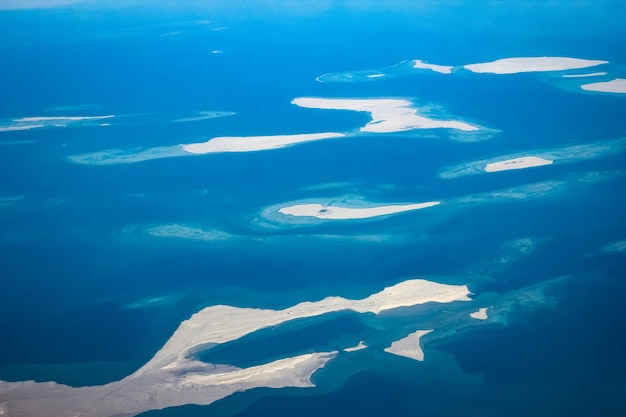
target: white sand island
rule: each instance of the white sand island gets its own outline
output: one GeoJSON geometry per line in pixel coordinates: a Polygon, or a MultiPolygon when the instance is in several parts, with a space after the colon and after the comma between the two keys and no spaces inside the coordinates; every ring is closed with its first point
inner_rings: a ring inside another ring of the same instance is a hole
{"type": "Polygon", "coordinates": [[[585,84],[581,86],[582,89],[588,91],[600,92],[613,93],[626,93],[626,79],[617,78],[610,81],[604,82],[600,82],[585,84]]]}
{"type": "Polygon", "coordinates": [[[422,209],[438,205],[441,202],[424,202],[426,203],[395,205],[391,205],[372,207],[347,207],[331,206],[319,204],[302,204],[285,207],[278,210],[279,213],[298,217],[315,217],[321,219],[335,220],[364,219],[422,209]]]}
{"type": "Polygon", "coordinates": [[[346,352],[352,352],[362,350],[367,348],[368,346],[362,341],[361,341],[355,346],[354,346],[342,349],[346,352]]]}
{"type": "Polygon", "coordinates": [[[459,121],[436,120],[419,115],[417,110],[410,101],[399,99],[339,99],[317,98],[296,98],[291,102],[298,106],[306,108],[359,111],[369,113],[372,120],[359,130],[362,132],[383,133],[397,132],[418,129],[446,128],[467,131],[480,130],[477,126],[459,121]]]}
{"type": "Polygon", "coordinates": [[[433,71],[445,74],[451,74],[454,67],[452,66],[437,65],[435,64],[429,64],[421,60],[414,60],[413,63],[413,68],[418,69],[429,69],[433,71]]]}
{"type": "Polygon", "coordinates": [[[218,344],[234,340],[258,330],[300,318],[313,317],[343,310],[378,314],[383,311],[433,302],[471,301],[467,286],[442,284],[414,278],[386,288],[379,292],[360,300],[351,300],[340,297],[328,297],[320,301],[304,302],[282,310],[243,308],[221,305],[207,307],[181,323],[172,336],[147,364],[123,380],[100,386],[74,388],[52,382],[38,383],[32,381],[16,382],[0,382],[0,410],[6,410],[14,417],[39,416],[46,415],[96,417],[131,416],[147,411],[188,404],[210,404],[235,392],[260,387],[312,387],[311,375],[335,356],[337,352],[322,352],[305,354],[243,369],[227,365],[208,364],[195,360],[194,354],[218,344]]]}
{"type": "Polygon", "coordinates": [[[183,151],[194,154],[222,153],[223,152],[245,152],[267,150],[282,148],[301,143],[343,137],[346,135],[342,133],[327,132],[329,133],[302,134],[290,135],[260,136],[238,137],[219,137],[213,138],[206,142],[200,143],[185,144],[180,146],[183,151]]]}
{"type": "Polygon", "coordinates": [[[390,347],[384,349],[383,351],[396,355],[405,357],[419,361],[424,361],[424,353],[420,345],[420,338],[425,335],[433,331],[434,330],[418,330],[404,338],[393,342],[390,347]]]}
{"type": "Polygon", "coordinates": [[[586,78],[591,77],[602,76],[607,75],[607,72],[594,72],[594,73],[574,74],[565,74],[561,76],[564,78],[586,78]]]}
{"type": "Polygon", "coordinates": [[[549,165],[553,163],[553,161],[533,156],[525,156],[487,164],[484,168],[484,171],[489,172],[495,172],[502,171],[528,168],[549,165]]]}
{"type": "Polygon", "coordinates": [[[482,308],[479,308],[479,310],[470,314],[469,316],[472,318],[480,320],[485,320],[488,318],[487,309],[486,307],[482,308]]]}
{"type": "Polygon", "coordinates": [[[464,68],[476,73],[509,74],[528,72],[537,72],[560,71],[584,68],[596,66],[608,63],[608,61],[561,57],[521,57],[519,58],[505,58],[489,62],[464,65],[464,68]]]}

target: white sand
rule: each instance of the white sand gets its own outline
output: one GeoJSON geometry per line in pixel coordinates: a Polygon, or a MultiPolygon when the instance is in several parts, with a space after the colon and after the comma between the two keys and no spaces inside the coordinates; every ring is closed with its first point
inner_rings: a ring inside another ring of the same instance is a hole
{"type": "Polygon", "coordinates": [[[441,202],[426,202],[426,203],[395,205],[361,208],[355,208],[332,206],[328,206],[320,204],[303,204],[286,207],[279,209],[279,213],[299,217],[315,217],[321,219],[336,220],[363,219],[394,214],[426,208],[438,205],[441,202]]]}
{"type": "Polygon", "coordinates": [[[478,73],[509,74],[529,72],[561,71],[575,69],[586,68],[608,63],[608,61],[580,59],[576,58],[560,57],[523,57],[521,58],[507,58],[489,62],[465,65],[464,68],[473,72],[478,73]]]}
{"type": "Polygon", "coordinates": [[[267,310],[220,305],[205,308],[182,323],[163,347],[145,366],[123,380],[100,386],[75,388],[50,382],[43,383],[27,382],[0,382],[0,396],[3,408],[11,410],[12,416],[71,415],[106,417],[125,415],[132,416],[146,411],[188,404],[210,404],[233,393],[259,387],[312,387],[310,376],[335,356],[336,352],[317,352],[283,359],[244,369],[229,366],[202,363],[193,358],[193,353],[216,344],[234,340],[257,330],[292,320],[344,310],[375,313],[396,308],[434,302],[471,301],[467,286],[449,285],[415,279],[402,282],[363,299],[351,300],[340,297],[330,297],[314,302],[303,302],[283,310],[267,310]]]}
{"type": "Polygon", "coordinates": [[[360,341],[358,345],[352,347],[344,348],[343,350],[346,352],[352,352],[362,350],[367,348],[368,346],[362,341],[360,341]]]}
{"type": "Polygon", "coordinates": [[[553,161],[533,156],[525,156],[487,164],[483,169],[487,172],[495,172],[509,170],[522,169],[541,166],[553,164],[553,161]]]}
{"type": "Polygon", "coordinates": [[[479,308],[479,310],[470,314],[469,316],[472,318],[480,320],[486,320],[488,317],[487,310],[486,306],[485,308],[479,308]]]}
{"type": "Polygon", "coordinates": [[[384,349],[384,351],[396,355],[405,357],[419,361],[424,361],[424,353],[420,345],[420,338],[425,335],[433,331],[434,330],[419,330],[406,337],[392,343],[390,347],[384,349]]]}
{"type": "Polygon", "coordinates": [[[581,86],[582,89],[588,91],[600,92],[615,93],[626,93],[626,79],[618,78],[610,81],[585,84],[581,86]]]}
{"type": "Polygon", "coordinates": [[[565,74],[561,76],[564,78],[583,78],[599,76],[603,76],[607,74],[607,72],[593,72],[595,73],[577,74],[565,74]]]}
{"type": "Polygon", "coordinates": [[[287,135],[265,136],[233,137],[219,137],[213,138],[206,142],[181,145],[181,149],[188,153],[197,154],[202,154],[228,152],[245,152],[267,150],[282,148],[296,144],[326,139],[344,137],[344,133],[337,133],[332,132],[328,133],[305,134],[287,135]]]}
{"type": "Polygon", "coordinates": [[[429,69],[433,71],[445,74],[450,74],[452,71],[454,67],[450,66],[437,65],[433,64],[428,64],[421,60],[416,60],[412,62],[414,63],[413,68],[420,69],[429,69]]]}
{"type": "Polygon", "coordinates": [[[11,131],[17,131],[33,129],[38,128],[45,127],[45,125],[41,124],[35,124],[31,125],[27,125],[9,126],[0,126],[0,132],[11,131]]]}
{"type": "Polygon", "coordinates": [[[359,130],[363,132],[382,133],[397,132],[418,129],[446,128],[468,131],[480,130],[478,127],[459,121],[436,120],[418,115],[418,111],[409,100],[397,99],[337,99],[315,98],[296,98],[291,102],[298,106],[308,108],[357,111],[370,113],[372,120],[359,130]]]}

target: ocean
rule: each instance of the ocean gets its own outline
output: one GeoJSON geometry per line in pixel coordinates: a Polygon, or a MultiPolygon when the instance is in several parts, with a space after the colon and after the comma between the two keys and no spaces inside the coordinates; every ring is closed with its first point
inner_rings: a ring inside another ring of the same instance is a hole
{"type": "Polygon", "coordinates": [[[141,414],[146,416],[255,415],[395,415],[618,415],[625,404],[624,339],[619,297],[626,288],[624,249],[610,250],[609,245],[626,240],[623,135],[624,94],[587,93],[558,73],[493,75],[457,70],[451,75],[421,70],[363,82],[317,82],[322,74],[381,70],[412,58],[453,66],[517,56],[562,56],[607,60],[610,77],[623,77],[626,60],[621,3],[608,1],[563,7],[516,2],[483,5],[467,0],[444,9],[432,2],[390,5],[309,2],[309,7],[258,2],[243,10],[231,5],[100,6],[89,2],[43,9],[0,10],[0,124],[5,127],[22,117],[116,115],[103,121],[0,132],[0,278],[2,298],[0,305],[0,379],[6,381],[54,381],[76,387],[119,381],[147,362],[190,315],[213,304],[277,309],[334,295],[357,300],[406,279],[419,277],[448,284],[468,285],[476,300],[494,303],[544,283],[545,303],[513,305],[498,321],[470,327],[453,320],[463,303],[427,306],[410,314],[373,315],[341,312],[290,322],[259,331],[198,354],[201,361],[247,367],[298,354],[342,349],[369,339],[371,349],[341,353],[312,376],[317,388],[256,389],[240,392],[208,406],[191,405],[141,414]],[[408,99],[434,119],[461,120],[483,127],[481,135],[466,135],[447,129],[414,130],[378,135],[357,133],[370,118],[364,112],[299,108],[290,102],[297,97],[408,99]],[[350,136],[266,151],[174,157],[108,165],[78,164],[67,158],[117,149],[133,154],[226,136],[285,135],[345,131],[350,136]],[[341,201],[352,198],[382,205],[442,201],[437,207],[370,220],[280,223],[263,215],[267,207],[306,200],[341,201]],[[544,152],[610,141],[613,152],[584,156],[542,167],[445,179],[440,174],[460,164],[524,152],[544,152]],[[425,362],[390,355],[381,349],[414,330],[442,326],[442,335],[424,340],[425,362]],[[235,113],[202,119],[209,112],[235,113]]]}

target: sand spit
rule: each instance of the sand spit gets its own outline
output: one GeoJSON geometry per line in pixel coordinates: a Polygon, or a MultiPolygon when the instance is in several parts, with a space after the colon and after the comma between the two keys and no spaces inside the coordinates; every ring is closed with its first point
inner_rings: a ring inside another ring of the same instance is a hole
{"type": "Polygon", "coordinates": [[[451,74],[454,67],[452,66],[445,66],[441,65],[429,64],[421,60],[414,60],[413,63],[413,68],[418,69],[429,69],[433,71],[445,74],[451,74]]]}
{"type": "Polygon", "coordinates": [[[607,72],[594,72],[594,73],[574,74],[565,74],[561,76],[564,78],[583,78],[601,76],[607,75],[607,72]]]}
{"type": "Polygon", "coordinates": [[[168,341],[147,364],[123,380],[100,386],[74,388],[52,382],[36,383],[32,381],[18,382],[0,382],[0,410],[7,410],[14,417],[32,417],[46,415],[95,417],[132,416],[146,411],[188,404],[210,404],[235,392],[260,387],[312,387],[311,375],[335,356],[336,352],[313,353],[282,359],[261,365],[243,369],[225,365],[207,364],[194,359],[194,353],[218,344],[233,340],[260,329],[300,318],[311,317],[343,310],[377,314],[386,310],[432,302],[470,301],[468,288],[464,285],[447,285],[414,278],[386,288],[364,299],[351,300],[340,297],[330,297],[314,302],[303,302],[283,310],[244,308],[221,305],[207,307],[183,322],[168,341]]]}
{"type": "Polygon", "coordinates": [[[563,71],[568,70],[586,68],[609,63],[608,61],[579,59],[580,58],[557,57],[521,57],[519,58],[505,58],[489,62],[464,65],[464,69],[477,73],[510,74],[529,72],[563,71]]]}
{"type": "Polygon", "coordinates": [[[472,318],[480,320],[486,320],[488,317],[487,310],[486,306],[485,308],[479,308],[479,310],[470,314],[469,316],[472,318]]]}
{"type": "Polygon", "coordinates": [[[431,207],[438,205],[441,202],[427,202],[425,203],[381,206],[375,207],[353,207],[355,208],[345,207],[331,206],[319,204],[303,204],[290,206],[279,209],[279,213],[299,217],[315,217],[320,219],[335,220],[342,220],[363,219],[394,214],[431,207]]]}
{"type": "Polygon", "coordinates": [[[433,331],[434,330],[418,330],[404,338],[392,343],[390,347],[384,349],[383,351],[396,355],[405,357],[419,361],[424,361],[424,353],[420,345],[420,338],[425,335],[433,331]]]}
{"type": "Polygon", "coordinates": [[[604,82],[599,82],[581,85],[581,89],[587,91],[599,92],[612,93],[626,93],[626,79],[618,78],[610,81],[604,82]]]}
{"type": "Polygon", "coordinates": [[[352,352],[362,350],[367,348],[368,346],[362,341],[360,341],[358,345],[352,347],[344,348],[343,350],[346,352],[352,352]]]}
{"type": "Polygon", "coordinates": [[[487,172],[494,172],[529,168],[553,164],[553,161],[534,156],[523,156],[525,157],[520,157],[497,162],[490,163],[485,166],[484,169],[487,172]]]}
{"type": "Polygon", "coordinates": [[[261,136],[237,137],[219,137],[213,138],[206,142],[181,145],[181,149],[186,152],[194,154],[201,154],[231,152],[246,152],[268,150],[281,148],[307,142],[343,137],[346,134],[330,132],[330,133],[301,134],[291,135],[261,136]]]}
{"type": "Polygon", "coordinates": [[[438,120],[432,119],[419,115],[417,110],[410,101],[399,99],[339,99],[317,98],[296,98],[291,103],[301,107],[308,108],[338,110],[349,110],[369,113],[372,120],[360,129],[361,132],[378,133],[385,133],[398,132],[417,129],[447,128],[468,131],[480,130],[477,126],[459,121],[438,120]]]}

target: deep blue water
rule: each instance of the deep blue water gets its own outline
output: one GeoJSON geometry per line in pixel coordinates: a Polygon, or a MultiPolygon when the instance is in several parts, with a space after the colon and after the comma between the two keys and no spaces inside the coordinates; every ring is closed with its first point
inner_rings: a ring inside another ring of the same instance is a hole
{"type": "MultiPolygon", "coordinates": [[[[560,302],[553,308],[511,312],[510,327],[471,329],[426,348],[427,361],[423,364],[379,353],[340,358],[318,374],[319,389],[260,390],[233,396],[209,407],[188,407],[145,415],[294,415],[338,415],[391,415],[577,415],[614,415],[624,405],[620,298],[625,270],[624,253],[601,254],[603,245],[626,239],[624,175],[590,184],[579,181],[587,172],[623,170],[624,154],[547,167],[443,180],[437,176],[442,167],[508,154],[624,137],[624,96],[567,92],[552,81],[532,74],[508,76],[416,74],[368,83],[317,83],[314,77],[331,72],[383,68],[411,58],[454,66],[512,56],[558,55],[611,61],[610,69],[623,77],[626,60],[621,2],[602,2],[575,7],[511,6],[519,16],[498,4],[483,12],[470,0],[436,13],[421,9],[336,6],[325,11],[220,8],[197,6],[164,11],[133,7],[104,11],[87,6],[0,12],[0,119],[50,115],[117,115],[112,127],[73,126],[0,133],[0,143],[25,140],[32,143],[0,145],[0,198],[23,197],[0,207],[0,317],[0,378],[6,380],[54,380],[76,386],[120,380],[150,358],[182,321],[206,305],[224,303],[250,307],[280,308],[329,295],[361,297],[408,277],[420,276],[457,284],[468,283],[474,293],[505,293],[567,274],[573,278],[553,291],[560,302]],[[418,105],[441,105],[445,114],[501,131],[483,142],[455,142],[446,131],[373,135],[305,144],[275,151],[160,159],[132,164],[91,166],[68,163],[67,156],[110,149],[170,146],[221,136],[263,135],[355,130],[368,120],[364,113],[299,109],[290,100],[303,96],[413,98],[418,105]],[[367,200],[385,202],[444,201],[440,207],[374,221],[269,229],[258,226],[258,214],[266,206],[308,198],[329,198],[358,193],[367,200]],[[189,224],[245,236],[239,241],[219,244],[145,237],[144,228],[169,223],[189,224]],[[458,198],[552,180],[567,182],[565,189],[543,197],[464,204],[458,198]],[[505,242],[526,237],[536,239],[537,249],[512,265],[497,266],[505,242]],[[170,123],[174,119],[209,110],[236,112],[234,116],[187,123],[170,123]],[[324,239],[321,235],[392,235],[382,243],[324,239]],[[135,301],[161,296],[165,301],[139,308],[124,308],[135,301]],[[335,188],[311,188],[331,183],[335,188]]],[[[236,355],[267,335],[261,332],[208,354],[245,365],[336,343],[333,331],[357,339],[368,326],[349,315],[284,332],[281,351],[267,338],[263,357],[243,360],[236,355]]]]}

